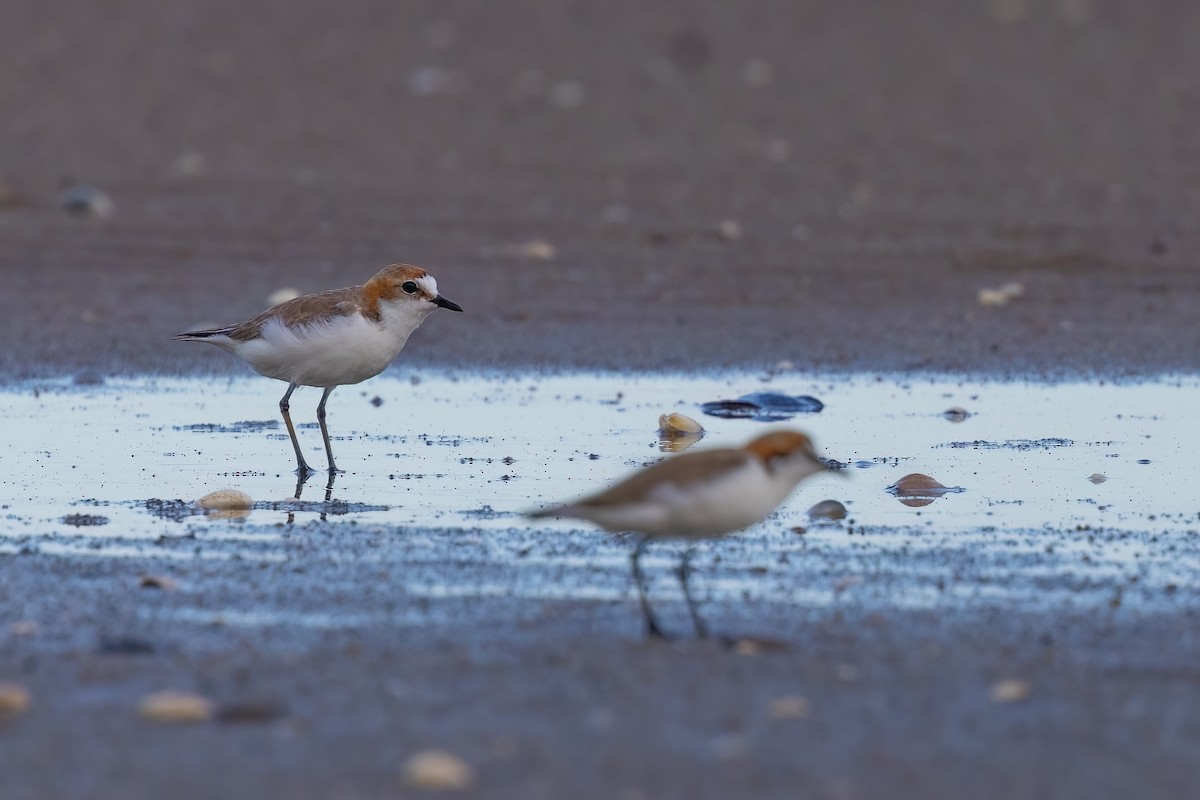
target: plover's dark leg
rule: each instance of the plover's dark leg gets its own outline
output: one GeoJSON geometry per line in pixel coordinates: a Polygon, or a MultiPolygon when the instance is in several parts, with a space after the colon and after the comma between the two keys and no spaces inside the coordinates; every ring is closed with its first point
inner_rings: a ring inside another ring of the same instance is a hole
{"type": "Polygon", "coordinates": [[[695,548],[688,548],[684,554],[678,572],[689,611],[692,617],[697,635],[701,638],[708,638],[707,628],[699,615],[698,610],[689,588],[689,579],[692,572],[690,561],[695,548]]]}
{"type": "Polygon", "coordinates": [[[332,452],[331,443],[326,422],[326,415],[325,406],[328,398],[335,387],[332,386],[325,389],[317,408],[317,416],[323,439],[328,461],[329,471],[332,474],[339,471],[335,464],[332,452]]]}
{"type": "Polygon", "coordinates": [[[293,446],[297,460],[297,474],[301,476],[302,480],[315,471],[305,462],[289,412],[289,398],[299,384],[292,382],[280,401],[279,406],[293,446]]]}
{"type": "Polygon", "coordinates": [[[650,607],[646,594],[644,576],[640,566],[640,558],[649,541],[649,537],[643,537],[639,542],[632,555],[632,566],[634,578],[638,588],[641,605],[646,623],[647,635],[662,638],[667,638],[657,621],[650,607]]]}

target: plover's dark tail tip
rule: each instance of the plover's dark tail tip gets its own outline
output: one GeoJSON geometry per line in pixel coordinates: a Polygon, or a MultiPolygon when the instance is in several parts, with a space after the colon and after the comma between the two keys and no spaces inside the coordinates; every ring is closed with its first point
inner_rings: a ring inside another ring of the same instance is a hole
{"type": "Polygon", "coordinates": [[[227,327],[226,328],[199,330],[180,333],[172,337],[172,341],[200,341],[219,336],[224,336],[229,334],[231,329],[227,327]]]}

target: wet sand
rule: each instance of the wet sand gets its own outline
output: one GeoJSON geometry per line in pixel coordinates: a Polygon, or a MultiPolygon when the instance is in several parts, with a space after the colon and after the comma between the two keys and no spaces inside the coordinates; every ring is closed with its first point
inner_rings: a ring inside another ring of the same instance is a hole
{"type": "MultiPolygon", "coordinates": [[[[467,314],[434,316],[414,335],[392,374],[405,377],[430,369],[762,370],[787,359],[804,375],[925,370],[1022,378],[1147,376],[1196,370],[1200,198],[1198,6],[1183,2],[926,2],[898,7],[777,3],[675,5],[350,3],[59,3],[16,0],[0,25],[0,178],[12,193],[0,197],[0,377],[97,381],[128,375],[245,376],[247,368],[218,351],[168,342],[179,329],[254,315],[281,286],[310,291],[359,282],[393,260],[426,265],[467,314]],[[66,215],[55,202],[63,181],[91,183],[111,195],[116,211],[105,219],[66,215]],[[1026,291],[1003,307],[980,305],[977,292],[1015,281],[1026,291]]],[[[1194,582],[1143,608],[1120,599],[1158,571],[1095,580],[1089,551],[1046,580],[1043,608],[967,599],[929,609],[906,607],[885,590],[917,575],[921,563],[880,545],[912,531],[882,526],[862,537],[854,573],[880,579],[873,603],[796,608],[722,598],[711,611],[730,633],[770,637],[754,656],[687,639],[666,647],[641,641],[631,598],[404,598],[394,576],[414,570],[448,586],[494,583],[506,575],[460,542],[469,526],[419,530],[430,550],[417,562],[392,526],[309,520],[284,531],[283,561],[203,558],[233,547],[218,541],[172,541],[177,592],[137,588],[138,575],[163,573],[163,558],[56,555],[20,538],[21,497],[0,498],[16,553],[0,555],[0,679],[28,687],[33,708],[0,721],[0,797],[379,797],[403,792],[401,764],[422,748],[446,748],[476,766],[475,796],[1176,797],[1194,786],[1199,651],[1194,582]],[[137,718],[137,698],[162,687],[197,691],[254,721],[165,728],[137,718]],[[773,718],[771,701],[795,695],[811,704],[807,718],[773,718]],[[1028,681],[1028,699],[996,703],[997,681],[1028,681]],[[276,624],[252,624],[262,609],[291,611],[276,624]]],[[[1012,562],[1012,575],[978,577],[976,551],[963,546],[933,562],[948,575],[1006,586],[1043,564],[1033,555],[1012,562]]],[[[801,562],[765,579],[836,585],[837,564],[801,562]]],[[[147,494],[141,473],[120,471],[78,480],[128,482],[130,499],[147,494]]],[[[1186,528],[1161,547],[1194,564],[1195,534],[1186,528]]],[[[262,548],[279,529],[231,528],[262,548]]],[[[537,538],[547,576],[562,554],[537,538]]],[[[0,453],[4,471],[37,469],[0,453]]],[[[662,558],[662,592],[670,597],[670,559],[662,558]]],[[[619,564],[623,549],[608,542],[600,555],[619,564]]],[[[1140,522],[1129,536],[1167,536],[1140,522]]]]}

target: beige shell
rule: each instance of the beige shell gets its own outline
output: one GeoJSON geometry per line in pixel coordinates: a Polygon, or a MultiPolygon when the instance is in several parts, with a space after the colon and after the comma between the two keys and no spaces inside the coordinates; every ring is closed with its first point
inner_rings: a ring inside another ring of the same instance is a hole
{"type": "Polygon", "coordinates": [[[155,722],[175,724],[192,724],[205,722],[212,718],[213,710],[212,703],[204,697],[188,692],[166,690],[153,693],[143,697],[138,706],[138,712],[142,717],[155,722]]]}
{"type": "Polygon", "coordinates": [[[253,507],[253,500],[248,494],[236,489],[229,488],[217,490],[206,495],[198,500],[196,505],[212,517],[226,519],[243,519],[248,517],[253,507]]]}
{"type": "Polygon", "coordinates": [[[704,433],[704,429],[699,422],[685,415],[678,413],[672,413],[659,416],[659,436],[679,436],[699,434],[704,433]]]}
{"type": "Polygon", "coordinates": [[[474,782],[474,769],[459,757],[441,750],[427,750],[418,753],[409,758],[404,766],[403,775],[404,783],[410,787],[437,790],[461,790],[469,788],[474,782]]]}

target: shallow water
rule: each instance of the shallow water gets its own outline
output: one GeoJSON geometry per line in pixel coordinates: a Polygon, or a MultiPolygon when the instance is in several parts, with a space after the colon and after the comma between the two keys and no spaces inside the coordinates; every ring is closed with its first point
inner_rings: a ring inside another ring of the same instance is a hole
{"type": "MultiPolygon", "coordinates": [[[[915,379],[868,375],[815,380],[785,375],[766,382],[751,374],[516,376],[444,374],[411,381],[385,377],[333,393],[328,418],[341,473],[327,495],[323,471],[309,480],[296,502],[291,447],[276,414],[282,385],[260,378],[228,380],[140,379],[89,386],[41,383],[18,386],[0,395],[8,424],[7,445],[0,454],[0,552],[87,558],[280,562],[305,558],[288,542],[326,530],[386,531],[387,539],[368,548],[329,548],[322,556],[359,562],[438,563],[449,557],[511,574],[482,577],[412,568],[396,589],[416,598],[493,596],[618,600],[628,598],[627,543],[571,521],[526,521],[519,512],[585,493],[662,456],[656,431],[659,414],[677,410],[700,421],[708,432],[697,448],[739,443],[772,426],[793,426],[812,434],[822,455],[847,465],[840,473],[806,481],[773,518],[728,542],[702,545],[698,559],[707,596],[729,600],[745,595],[776,603],[821,605],[853,596],[889,606],[924,606],[959,602],[1040,603],[1058,594],[1097,601],[1133,581],[1138,591],[1125,602],[1151,604],[1195,585],[1200,507],[1189,490],[1200,476],[1187,451],[1200,383],[1191,378],[1122,384],[970,383],[937,375],[915,379]],[[699,404],[765,389],[817,396],[826,408],[779,424],[703,416],[699,404]],[[257,504],[245,519],[206,516],[193,507],[195,499],[222,487],[244,490],[257,504]],[[957,490],[914,508],[886,491],[908,473],[924,473],[957,490]],[[850,516],[839,523],[810,523],[805,510],[828,497],[845,503],[850,516]],[[948,420],[942,412],[957,405],[970,413],[962,423],[948,420]],[[195,547],[154,546],[194,539],[195,547]]],[[[313,413],[319,393],[308,389],[292,396],[292,414],[311,465],[326,463],[313,413]]],[[[245,624],[333,625],[318,611],[228,609],[226,615],[245,624]]],[[[666,594],[679,546],[656,546],[647,560],[666,594]]]]}

